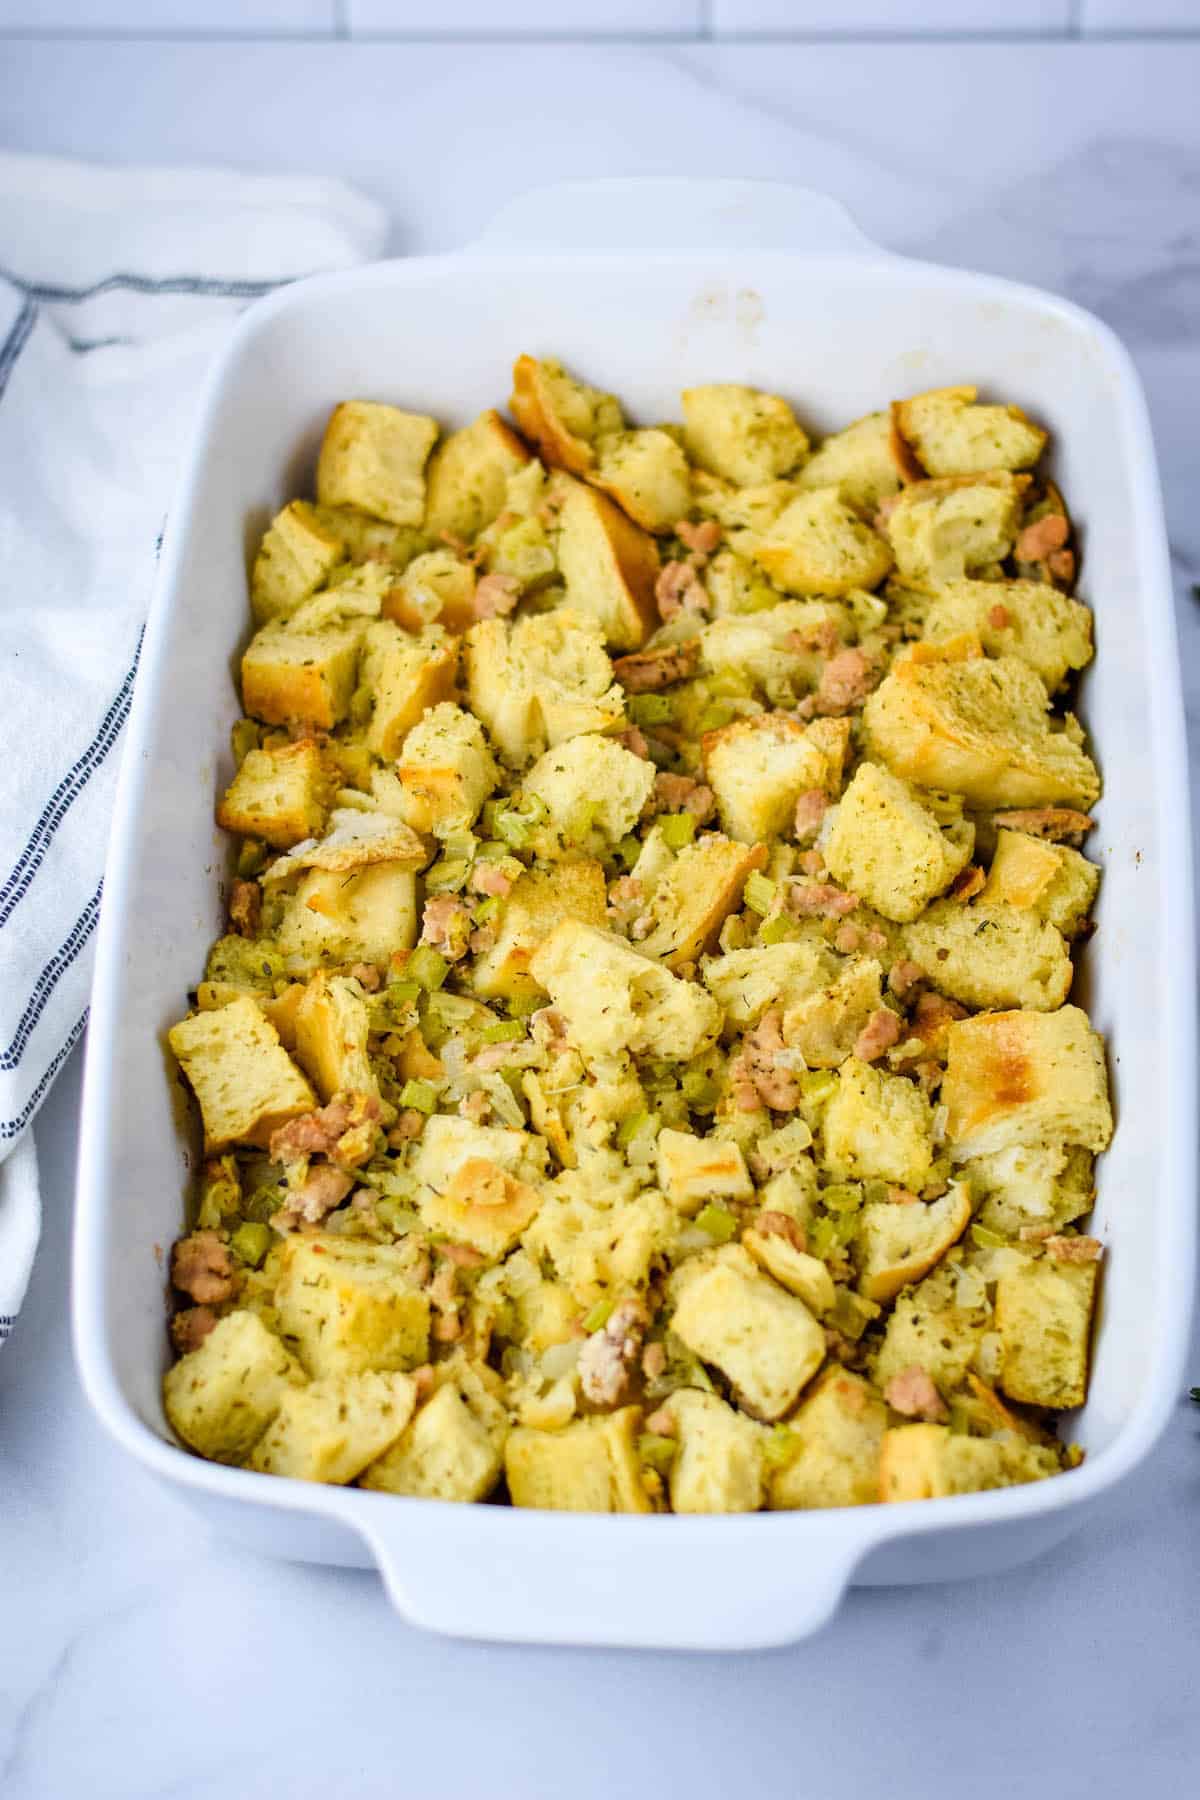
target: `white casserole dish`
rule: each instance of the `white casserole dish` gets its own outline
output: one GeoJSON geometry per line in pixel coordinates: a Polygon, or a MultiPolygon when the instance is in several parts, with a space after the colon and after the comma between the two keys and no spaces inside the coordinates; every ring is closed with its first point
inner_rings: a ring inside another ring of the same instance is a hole
{"type": "Polygon", "coordinates": [[[798,189],[743,183],[613,182],[557,188],[515,203],[472,250],[312,279],[259,303],[244,316],[214,374],[163,552],[117,802],[98,947],[84,1098],[75,1253],[75,1342],[85,1388],[103,1423],[129,1451],[237,1540],[294,1559],[377,1566],[403,1615],[430,1628],[477,1638],[728,1650],[790,1642],[821,1626],[850,1582],[881,1584],[985,1574],[1028,1559],[1063,1540],[1152,1448],[1179,1390],[1193,1274],[1195,1048],[1191,876],[1184,734],[1169,571],[1155,460],[1140,385],[1124,348],[1099,321],[1049,295],[998,280],[897,259],[869,245],[833,202],[798,189]],[[642,421],[673,415],[688,382],[737,379],[787,393],[818,431],[843,423],[897,394],[964,380],[1025,408],[1054,431],[1053,469],[1083,530],[1082,595],[1096,607],[1099,654],[1083,696],[1106,786],[1092,849],[1104,864],[1097,940],[1084,956],[1083,997],[1109,1041],[1119,1132],[1102,1166],[1094,1230],[1110,1245],[1090,1399],[1070,1430],[1089,1452],[1080,1470],[1037,1485],[947,1500],[821,1512],[708,1518],[594,1517],[439,1504],[261,1477],[201,1461],[175,1446],[159,1401],[166,1350],[162,1250],[180,1230],[192,1132],[163,1044],[220,926],[227,848],[211,822],[214,795],[228,777],[228,731],[239,710],[230,673],[247,631],[246,554],[270,512],[307,485],[322,424],[335,401],[353,395],[392,400],[458,424],[504,394],[512,357],[522,349],[553,354],[622,396],[642,421]]]}

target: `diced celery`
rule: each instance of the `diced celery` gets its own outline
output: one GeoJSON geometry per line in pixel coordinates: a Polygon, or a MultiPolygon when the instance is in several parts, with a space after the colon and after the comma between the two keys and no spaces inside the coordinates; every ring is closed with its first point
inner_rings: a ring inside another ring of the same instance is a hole
{"type": "Polygon", "coordinates": [[[994,1249],[1004,1247],[1008,1244],[1008,1240],[1002,1235],[978,1223],[973,1223],[971,1227],[971,1237],[976,1246],[982,1249],[994,1249]]]}
{"type": "Polygon", "coordinates": [[[271,1245],[274,1234],[268,1224],[256,1221],[246,1221],[238,1226],[230,1237],[230,1248],[240,1262],[255,1269],[261,1265],[271,1245]]]}
{"type": "Polygon", "coordinates": [[[426,1114],[431,1114],[435,1109],[437,1102],[436,1090],[429,1082],[417,1079],[409,1079],[400,1091],[400,1104],[406,1108],[411,1108],[426,1114]]]}
{"type": "Polygon", "coordinates": [[[404,1236],[420,1227],[421,1220],[418,1212],[398,1199],[390,1196],[381,1196],[375,1203],[375,1213],[382,1223],[397,1236],[404,1236]]]}
{"type": "Polygon", "coordinates": [[[698,728],[701,733],[717,730],[729,724],[737,716],[736,709],[726,701],[714,701],[705,707],[698,720],[698,728]]]}
{"type": "Polygon", "coordinates": [[[531,835],[528,821],[515,811],[505,811],[497,815],[495,823],[498,834],[510,848],[519,850],[527,846],[531,835]]]}
{"type": "Polygon", "coordinates": [[[830,1216],[820,1216],[811,1220],[806,1227],[806,1236],[810,1253],[823,1260],[828,1258],[836,1243],[835,1222],[830,1216]]]}
{"type": "Polygon", "coordinates": [[[615,847],[614,856],[626,872],[631,871],[641,852],[642,846],[640,840],[632,834],[627,834],[621,838],[615,847]]]}
{"type": "Polygon", "coordinates": [[[614,1308],[615,1300],[609,1295],[595,1303],[582,1320],[582,1328],[589,1334],[601,1330],[607,1322],[614,1308]]]}
{"type": "Polygon", "coordinates": [[[720,1096],[720,1086],[709,1076],[699,1071],[684,1071],[680,1084],[684,1097],[692,1108],[701,1110],[710,1109],[715,1106],[720,1096]]]}
{"type": "Polygon", "coordinates": [[[619,1125],[616,1135],[617,1146],[623,1149],[627,1148],[637,1134],[649,1121],[650,1114],[644,1109],[628,1115],[619,1125]]]}
{"type": "Polygon", "coordinates": [[[404,1006],[410,1004],[417,999],[421,991],[420,984],[415,980],[402,980],[388,983],[384,991],[390,1000],[394,1001],[397,1006],[404,1006]]]}
{"type": "Polygon", "coordinates": [[[833,1183],[822,1190],[820,1198],[826,1209],[831,1212],[840,1213],[857,1210],[863,1204],[863,1191],[860,1185],[853,1183],[833,1183]]]}
{"type": "Polygon", "coordinates": [[[441,987],[449,970],[449,963],[440,953],[428,946],[418,946],[411,952],[406,967],[406,976],[424,990],[432,993],[441,987]]]}
{"type": "Polygon", "coordinates": [[[479,903],[474,910],[474,920],[477,925],[482,925],[497,917],[501,909],[501,902],[499,896],[489,896],[479,903]]]}
{"type": "Polygon", "coordinates": [[[658,822],[663,842],[673,850],[680,850],[694,840],[696,827],[696,819],[694,814],[685,811],[681,812],[664,814],[658,822]]]}
{"type": "Polygon", "coordinates": [[[772,945],[792,940],[794,934],[794,928],[790,920],[781,914],[765,920],[758,933],[758,943],[765,945],[772,945]]]}
{"type": "Polygon", "coordinates": [[[239,846],[236,868],[237,876],[242,879],[251,879],[258,875],[266,865],[269,858],[269,853],[266,846],[258,840],[247,838],[239,846]]]}
{"type": "Polygon", "coordinates": [[[517,1019],[507,1021],[500,1021],[481,1030],[480,1035],[482,1042],[486,1044],[493,1044],[520,1040],[526,1034],[523,1026],[517,1019]]]}
{"type": "Polygon", "coordinates": [[[787,1466],[796,1456],[800,1443],[799,1435],[787,1425],[776,1425],[762,1440],[762,1455],[766,1469],[774,1471],[787,1466]]]}
{"type": "Polygon", "coordinates": [[[777,884],[757,871],[753,871],[746,879],[743,896],[746,905],[759,914],[765,917],[771,910],[776,900],[778,892],[777,884]]]}
{"type": "Polygon", "coordinates": [[[235,764],[239,767],[250,750],[258,748],[261,742],[261,731],[259,726],[253,719],[241,718],[233,726],[231,732],[231,749],[235,764]]]}
{"type": "Polygon", "coordinates": [[[647,693],[632,695],[628,702],[628,713],[633,722],[639,726],[652,726],[665,723],[673,719],[675,711],[674,702],[670,696],[658,693],[647,693]]]}
{"type": "Polygon", "coordinates": [[[678,1444],[675,1438],[649,1433],[641,1433],[636,1441],[639,1460],[662,1477],[667,1477],[678,1452],[678,1444]]]}
{"type": "Polygon", "coordinates": [[[467,860],[441,857],[426,871],[424,879],[427,889],[431,892],[457,892],[464,886],[470,869],[470,864],[467,860]]]}
{"type": "Polygon", "coordinates": [[[695,1223],[698,1228],[715,1241],[721,1243],[729,1242],[737,1233],[738,1222],[734,1215],[724,1208],[712,1203],[707,1203],[696,1216],[695,1223]]]}
{"type": "Polygon", "coordinates": [[[506,1010],[513,1019],[527,1018],[546,1004],[546,996],[540,993],[521,994],[508,997],[505,1002],[506,1010]]]}

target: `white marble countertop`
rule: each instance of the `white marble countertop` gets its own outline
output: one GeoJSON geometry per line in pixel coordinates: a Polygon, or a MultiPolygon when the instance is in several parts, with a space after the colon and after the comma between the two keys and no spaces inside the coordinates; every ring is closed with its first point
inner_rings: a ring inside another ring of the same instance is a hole
{"type": "MultiPolygon", "coordinates": [[[[1183,1794],[1200,1764],[1196,1671],[1200,1645],[1200,1418],[1183,1396],[1163,1444],[1106,1515],[1053,1556],[1005,1577],[948,1587],[856,1592],[820,1639],[770,1655],[706,1658],[484,1648],[428,1638],[396,1620],[372,1575],[263,1562],[226,1546],[107,1443],[83,1406],[68,1341],[68,1245],[79,1069],[74,1059],[38,1121],[47,1227],[27,1303],[0,1365],[0,1784],[6,1799],[315,1796],[433,1791],[443,1800],[621,1797],[650,1788],[705,1799],[750,1783],[763,1795],[845,1800],[883,1786],[894,1800],[958,1793],[1107,1800],[1139,1790],[1183,1794]]],[[[1066,292],[1104,315],[1129,341],[1149,391],[1168,498],[1193,730],[1200,731],[1200,612],[1189,592],[1200,571],[1193,434],[1200,407],[1200,44],[642,46],[8,43],[0,60],[0,144],[122,160],[223,160],[266,170],[323,165],[387,202],[401,252],[450,246],[469,237],[503,198],[550,178],[607,173],[721,173],[798,179],[839,194],[872,235],[896,248],[1018,276],[1066,292]]]]}

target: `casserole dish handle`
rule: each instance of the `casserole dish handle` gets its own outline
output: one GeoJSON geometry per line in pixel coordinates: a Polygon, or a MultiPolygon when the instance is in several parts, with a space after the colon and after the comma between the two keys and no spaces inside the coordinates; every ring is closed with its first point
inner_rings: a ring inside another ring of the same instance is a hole
{"type": "Polygon", "coordinates": [[[790,183],[738,179],[614,178],[555,184],[519,195],[494,215],[473,248],[489,252],[582,250],[779,249],[794,254],[849,254],[879,259],[889,255],[865,236],[841,203],[829,195],[790,183]]]}

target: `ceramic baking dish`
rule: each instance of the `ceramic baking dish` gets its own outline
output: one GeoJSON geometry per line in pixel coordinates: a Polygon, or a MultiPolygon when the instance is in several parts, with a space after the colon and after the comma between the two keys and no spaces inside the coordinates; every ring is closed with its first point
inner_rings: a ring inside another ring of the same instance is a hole
{"type": "Polygon", "coordinates": [[[110,848],[88,1047],[75,1256],[76,1346],[88,1396],[112,1435],[230,1536],[279,1556],[378,1567],[400,1613],[429,1628],[472,1637],[566,1643],[730,1649],[794,1641],[827,1621],[847,1586],[977,1576],[1035,1557],[1073,1532],[1153,1446],[1179,1389],[1193,1272],[1195,1052],[1190,845],[1179,671],[1158,479],[1141,388],[1125,350],[1099,321],[1050,295],[994,279],[895,258],[868,244],[833,201],[774,184],[608,183],[553,189],[514,204],[468,252],[389,263],[300,283],[251,308],[216,369],[167,536],[139,677],[110,848]],[[744,1517],[597,1517],[451,1505],[270,1479],[204,1462],[177,1447],[163,1419],[159,1385],[167,1353],[162,1252],[180,1228],[193,1137],[163,1043],[220,925],[227,849],[211,823],[214,795],[229,777],[228,732],[238,710],[231,673],[247,630],[246,554],[271,511],[307,486],[322,424],[335,401],[353,395],[391,400],[457,425],[505,394],[509,365],[520,350],[554,354],[622,396],[642,421],[675,415],[682,385],[728,378],[786,392],[817,431],[845,422],[896,394],[965,380],[1025,408],[1054,431],[1053,467],[1082,528],[1084,594],[1096,609],[1099,653],[1082,698],[1106,782],[1093,849],[1105,866],[1096,938],[1083,959],[1084,1000],[1109,1041],[1119,1131],[1102,1165],[1094,1228],[1109,1246],[1089,1405],[1069,1426],[1089,1454],[1079,1471],[1036,1485],[933,1502],[744,1517]]]}

